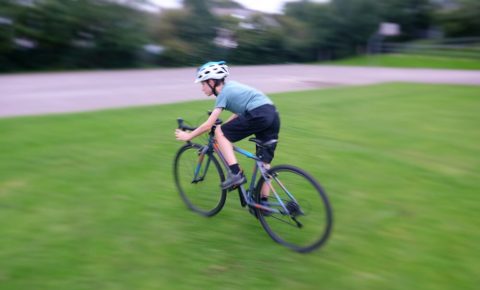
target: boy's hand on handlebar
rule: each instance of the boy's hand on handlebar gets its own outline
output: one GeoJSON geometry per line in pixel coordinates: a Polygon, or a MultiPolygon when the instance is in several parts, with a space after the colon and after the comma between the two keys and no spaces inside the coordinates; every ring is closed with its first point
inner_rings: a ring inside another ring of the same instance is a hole
{"type": "Polygon", "coordinates": [[[176,139],[180,141],[190,141],[191,139],[190,133],[182,131],[183,130],[177,129],[176,128],[175,133],[176,139]]]}

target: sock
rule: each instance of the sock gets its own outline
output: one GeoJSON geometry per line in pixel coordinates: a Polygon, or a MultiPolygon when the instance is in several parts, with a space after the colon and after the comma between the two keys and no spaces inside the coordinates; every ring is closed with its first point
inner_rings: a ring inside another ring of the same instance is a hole
{"type": "Polygon", "coordinates": [[[235,163],[237,164],[229,165],[230,171],[231,169],[232,174],[238,174],[240,172],[240,168],[238,164],[239,163],[235,163]]]}

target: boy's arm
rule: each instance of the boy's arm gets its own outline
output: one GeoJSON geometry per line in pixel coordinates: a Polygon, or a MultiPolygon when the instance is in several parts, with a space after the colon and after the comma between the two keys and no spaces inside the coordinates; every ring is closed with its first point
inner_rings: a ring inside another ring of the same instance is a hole
{"type": "Polygon", "coordinates": [[[193,131],[191,132],[185,132],[178,129],[175,130],[176,139],[182,141],[189,141],[194,138],[210,130],[211,128],[215,123],[215,122],[220,115],[223,109],[224,108],[215,108],[207,120],[193,131]]]}
{"type": "Polygon", "coordinates": [[[238,117],[238,115],[236,114],[232,114],[227,120],[225,123],[226,123],[238,117]]]}

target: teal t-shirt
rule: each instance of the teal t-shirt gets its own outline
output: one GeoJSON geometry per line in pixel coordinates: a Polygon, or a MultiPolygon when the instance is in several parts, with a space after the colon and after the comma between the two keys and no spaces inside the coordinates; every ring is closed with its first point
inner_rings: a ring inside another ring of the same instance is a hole
{"type": "Polygon", "coordinates": [[[234,113],[238,115],[243,115],[247,112],[266,104],[273,104],[269,97],[257,90],[253,88],[243,84],[233,81],[227,81],[222,90],[216,99],[215,108],[223,108],[234,113]]]}

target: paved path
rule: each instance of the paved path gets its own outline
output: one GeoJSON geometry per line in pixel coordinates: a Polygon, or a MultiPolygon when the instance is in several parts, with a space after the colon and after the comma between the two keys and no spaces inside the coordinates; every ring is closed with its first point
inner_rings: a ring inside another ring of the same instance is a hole
{"type": "MultiPolygon", "coordinates": [[[[190,68],[167,69],[81,72],[27,74],[0,75],[0,117],[12,116],[84,111],[108,108],[168,103],[206,98],[201,92],[198,84],[193,83],[195,68],[190,68]]],[[[361,85],[395,81],[429,83],[465,84],[480,85],[480,71],[375,68],[335,66],[305,65],[287,65],[241,66],[234,66],[231,71],[232,79],[247,83],[267,93],[290,91],[345,85],[361,85]]]]}

